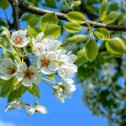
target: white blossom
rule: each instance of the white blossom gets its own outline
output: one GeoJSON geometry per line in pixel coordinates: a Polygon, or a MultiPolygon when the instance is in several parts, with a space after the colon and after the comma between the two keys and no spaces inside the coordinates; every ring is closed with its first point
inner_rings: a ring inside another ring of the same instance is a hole
{"type": "Polygon", "coordinates": [[[33,48],[33,51],[36,56],[37,56],[41,55],[44,51],[44,48],[43,43],[36,43],[33,48]]]}
{"type": "Polygon", "coordinates": [[[4,58],[0,64],[0,78],[5,79],[3,80],[8,80],[15,75],[17,70],[17,66],[13,61],[12,59],[8,58],[4,58]]]}
{"type": "Polygon", "coordinates": [[[59,67],[58,72],[59,76],[64,79],[68,79],[72,78],[77,71],[77,66],[73,64],[69,63],[65,63],[63,64],[59,67]]]}
{"type": "Polygon", "coordinates": [[[74,63],[76,61],[77,57],[76,55],[72,54],[70,53],[72,52],[68,52],[67,54],[67,51],[63,49],[59,49],[61,50],[57,50],[57,60],[58,60],[65,63],[74,63]]]}
{"type": "Polygon", "coordinates": [[[64,80],[63,78],[62,81],[63,82],[61,82],[57,85],[54,87],[54,93],[58,100],[62,102],[63,103],[65,102],[63,101],[67,98],[70,98],[72,94],[76,89],[75,85],[73,84],[73,80],[69,79],[64,80]]]}
{"type": "Polygon", "coordinates": [[[50,74],[54,72],[58,69],[58,65],[55,61],[56,57],[56,53],[53,51],[47,53],[45,52],[43,52],[39,57],[37,61],[37,64],[38,68],[41,68],[41,72],[45,74],[50,74]]]}
{"type": "Polygon", "coordinates": [[[3,37],[8,37],[6,38],[10,37],[10,33],[8,29],[6,27],[2,27],[3,31],[1,34],[3,37]]]}
{"type": "Polygon", "coordinates": [[[48,37],[48,38],[43,39],[42,43],[43,43],[46,50],[47,51],[55,51],[60,47],[61,43],[60,41],[56,40],[52,37],[48,37]]]}
{"type": "Polygon", "coordinates": [[[17,109],[21,109],[22,108],[22,104],[20,102],[14,101],[10,103],[9,103],[6,108],[5,111],[5,112],[9,110],[17,109]]]}
{"type": "Polygon", "coordinates": [[[36,84],[40,83],[41,79],[41,77],[39,73],[38,72],[37,68],[32,65],[31,65],[28,67],[24,61],[20,66],[16,75],[16,79],[17,77],[18,81],[22,81],[22,84],[25,86],[31,86],[32,84],[36,84]]]}
{"type": "Polygon", "coordinates": [[[9,39],[12,45],[16,46],[21,48],[26,46],[30,41],[31,40],[30,37],[26,37],[26,31],[20,30],[13,32],[11,36],[11,39],[9,39]]]}
{"type": "Polygon", "coordinates": [[[33,107],[32,106],[24,105],[24,107],[27,112],[29,116],[31,116],[36,112],[43,114],[47,114],[47,109],[43,106],[37,105],[33,107]]]}
{"type": "Polygon", "coordinates": [[[36,36],[36,40],[35,38],[32,38],[32,41],[33,45],[37,44],[38,43],[42,43],[42,41],[44,34],[42,31],[41,33],[40,33],[36,36]]]}

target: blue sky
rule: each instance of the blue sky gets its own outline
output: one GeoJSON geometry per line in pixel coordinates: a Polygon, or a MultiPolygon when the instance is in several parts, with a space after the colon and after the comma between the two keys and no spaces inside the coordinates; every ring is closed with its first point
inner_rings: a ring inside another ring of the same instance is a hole
{"type": "MultiPolygon", "coordinates": [[[[30,118],[24,110],[17,110],[5,112],[4,111],[7,101],[7,99],[4,99],[0,98],[0,126],[107,126],[107,120],[99,117],[94,117],[91,112],[84,104],[81,100],[82,94],[82,90],[80,85],[76,84],[77,89],[75,93],[74,91],[72,98],[65,101],[65,103],[63,104],[58,101],[57,100],[53,95],[53,93],[51,89],[45,85],[41,83],[39,86],[41,90],[41,98],[39,101],[39,103],[43,105],[48,109],[48,113],[47,115],[35,114],[31,117],[30,118]]],[[[28,102],[33,103],[33,98],[30,94],[26,93],[23,100],[27,103],[28,102]]],[[[9,18],[10,20],[10,14],[11,8],[9,7],[10,8],[6,11],[9,18]]],[[[3,19],[4,18],[5,18],[4,12],[0,9],[0,13],[3,19]]],[[[26,27],[26,24],[22,23],[24,24],[21,24],[21,27],[26,27]]]]}

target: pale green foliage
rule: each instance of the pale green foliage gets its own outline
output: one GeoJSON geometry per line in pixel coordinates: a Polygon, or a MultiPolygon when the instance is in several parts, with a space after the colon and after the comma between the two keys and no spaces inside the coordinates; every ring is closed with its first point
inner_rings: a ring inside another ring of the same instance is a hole
{"type": "Polygon", "coordinates": [[[114,22],[118,17],[119,16],[119,12],[113,12],[106,16],[105,20],[104,18],[104,23],[106,24],[110,24],[114,22]]]}
{"type": "Polygon", "coordinates": [[[67,15],[66,13],[66,18],[71,22],[76,23],[83,24],[86,20],[83,14],[80,13],[75,11],[73,11],[69,12],[67,15]]]}
{"type": "Polygon", "coordinates": [[[103,0],[101,5],[100,14],[100,21],[103,21],[105,19],[107,12],[107,8],[108,0],[103,0]]]}
{"type": "Polygon", "coordinates": [[[83,29],[80,24],[76,23],[69,22],[64,25],[64,26],[67,31],[73,33],[75,33],[83,30],[83,29]]]}
{"type": "Polygon", "coordinates": [[[85,55],[90,62],[92,62],[94,59],[95,61],[95,59],[98,54],[98,46],[94,40],[90,39],[86,42],[85,48],[84,46],[85,54],[85,55]]]}

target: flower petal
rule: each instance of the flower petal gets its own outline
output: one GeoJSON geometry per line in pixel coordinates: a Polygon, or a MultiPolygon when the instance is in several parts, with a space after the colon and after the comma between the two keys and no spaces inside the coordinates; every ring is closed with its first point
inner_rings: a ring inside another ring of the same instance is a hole
{"type": "Polygon", "coordinates": [[[34,84],[39,84],[41,81],[41,75],[39,74],[35,74],[34,76],[33,74],[32,81],[34,84]]]}
{"type": "Polygon", "coordinates": [[[42,41],[42,37],[43,39],[44,33],[42,32],[38,34],[36,38],[37,43],[43,42],[42,41]]]}
{"type": "Polygon", "coordinates": [[[32,85],[32,80],[30,79],[24,78],[22,82],[23,85],[27,87],[32,85]]]}
{"type": "Polygon", "coordinates": [[[48,60],[53,61],[56,59],[56,53],[52,51],[53,52],[49,52],[46,57],[47,57],[48,60]]]}
{"type": "Polygon", "coordinates": [[[51,74],[52,73],[47,67],[43,67],[42,69],[41,67],[41,72],[44,74],[51,74]]]}
{"type": "Polygon", "coordinates": [[[49,70],[52,71],[52,72],[57,70],[58,68],[58,64],[54,62],[51,62],[48,67],[49,70]]]}
{"type": "Polygon", "coordinates": [[[13,59],[8,58],[4,58],[2,61],[1,65],[8,67],[12,66],[14,64],[12,60],[13,59]]]}
{"type": "Polygon", "coordinates": [[[17,72],[16,75],[15,75],[18,80],[18,81],[22,81],[24,76],[25,75],[21,72],[17,72]]]}
{"type": "Polygon", "coordinates": [[[37,110],[36,108],[37,112],[38,112],[42,114],[46,114],[47,113],[47,109],[43,106],[37,106],[37,110]]]}

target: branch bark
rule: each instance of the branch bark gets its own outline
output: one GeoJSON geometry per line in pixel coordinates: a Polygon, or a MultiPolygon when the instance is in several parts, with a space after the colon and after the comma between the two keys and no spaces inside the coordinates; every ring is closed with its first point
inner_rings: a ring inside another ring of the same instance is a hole
{"type": "Polygon", "coordinates": [[[15,26],[14,24],[16,30],[19,30],[20,28],[19,18],[18,5],[18,0],[9,0],[10,3],[12,7],[13,12],[14,22],[15,26]]]}
{"type": "MultiPolygon", "coordinates": [[[[88,28],[89,25],[94,27],[95,28],[107,28],[108,30],[115,31],[119,31],[126,32],[126,26],[112,25],[107,25],[102,23],[98,23],[93,21],[86,21],[86,22],[81,25],[83,26],[87,26],[88,28]]],[[[52,11],[41,9],[37,7],[30,5],[25,2],[24,2],[21,0],[19,0],[19,8],[23,11],[39,15],[41,15],[41,16],[47,13],[52,12],[52,11]]],[[[64,13],[56,13],[57,17],[62,20],[67,20],[64,13]]],[[[13,0],[9,0],[11,1],[13,0]]]]}

